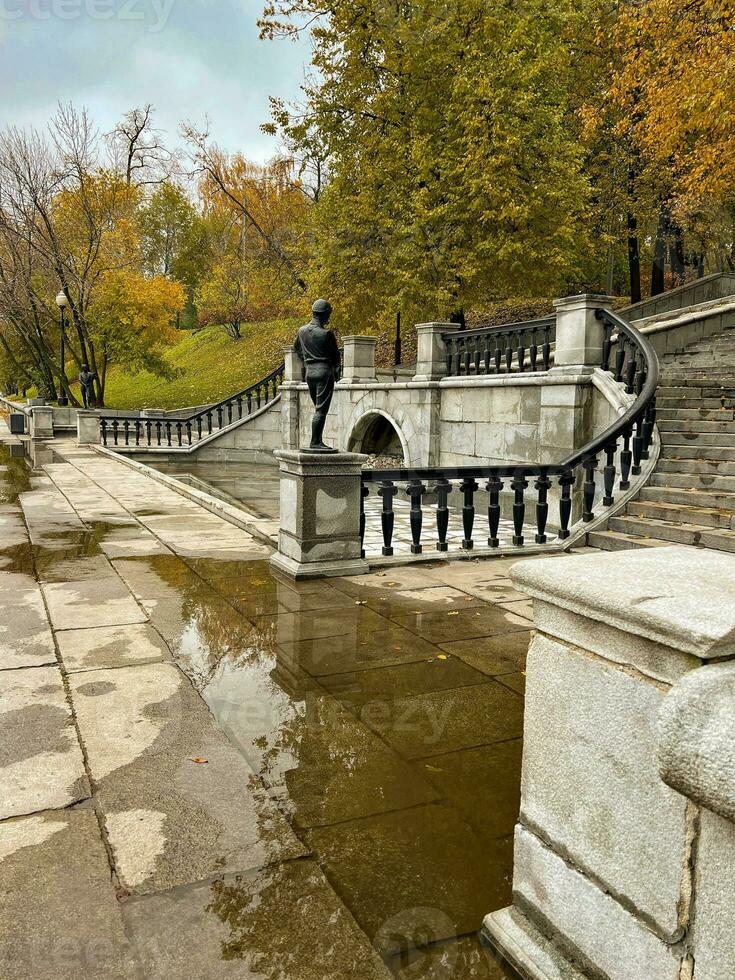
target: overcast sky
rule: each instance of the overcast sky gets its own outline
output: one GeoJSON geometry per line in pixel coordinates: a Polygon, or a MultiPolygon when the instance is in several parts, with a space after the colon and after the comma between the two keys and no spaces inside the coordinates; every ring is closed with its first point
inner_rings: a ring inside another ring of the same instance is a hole
{"type": "Polygon", "coordinates": [[[288,100],[297,98],[308,58],[307,42],[259,41],[256,21],[262,10],[262,0],[0,0],[0,125],[44,125],[60,99],[87,107],[103,131],[109,130],[125,110],[150,102],[156,107],[156,120],[174,142],[181,119],[202,122],[208,113],[213,137],[224,149],[241,151],[252,160],[267,160],[276,150],[276,140],[261,133],[258,126],[269,119],[268,95],[280,96],[288,100]]]}

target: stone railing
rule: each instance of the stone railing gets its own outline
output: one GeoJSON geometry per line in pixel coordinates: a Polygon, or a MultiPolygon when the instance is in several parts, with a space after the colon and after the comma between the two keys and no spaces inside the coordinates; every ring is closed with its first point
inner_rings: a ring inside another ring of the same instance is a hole
{"type": "Polygon", "coordinates": [[[528,655],[521,809],[515,835],[513,906],[486,917],[484,934],[528,980],[601,977],[611,980],[723,980],[735,976],[735,946],[731,927],[735,917],[735,636],[735,557],[681,546],[519,563],[511,572],[517,587],[533,598],[536,633],[528,655]]]}

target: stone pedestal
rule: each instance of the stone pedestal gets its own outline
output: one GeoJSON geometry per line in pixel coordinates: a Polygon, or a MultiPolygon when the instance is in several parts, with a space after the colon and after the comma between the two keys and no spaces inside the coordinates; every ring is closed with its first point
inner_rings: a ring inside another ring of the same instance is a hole
{"type": "Polygon", "coordinates": [[[280,463],[280,527],[278,552],[271,560],[272,567],[294,579],[360,574],[368,571],[368,564],[361,556],[360,526],[361,472],[367,456],[351,453],[309,453],[296,450],[280,450],[273,453],[280,463]]]}
{"type": "Polygon", "coordinates": [[[375,357],[377,338],[370,336],[352,335],[343,338],[343,368],[340,384],[372,383],[376,382],[375,357]]]}
{"type": "Polygon", "coordinates": [[[537,631],[528,656],[521,809],[515,836],[513,906],[485,918],[484,934],[528,980],[604,976],[612,980],[681,980],[694,962],[713,965],[702,977],[730,977],[735,960],[730,931],[719,926],[716,909],[733,910],[731,876],[735,861],[735,826],[700,810],[702,801],[726,816],[733,793],[702,785],[703,743],[713,746],[712,726],[729,729],[720,741],[720,765],[709,764],[714,779],[735,786],[731,697],[717,722],[712,690],[704,698],[697,677],[726,689],[735,659],[735,556],[691,548],[673,547],[522,562],[511,571],[518,588],[532,597],[537,631]],[[708,712],[690,711],[689,735],[682,734],[681,705],[689,701],[708,705],[708,712]],[[707,844],[716,837],[722,846],[715,861],[707,844]],[[682,747],[699,738],[696,752],[682,747]]]}
{"type": "Polygon", "coordinates": [[[94,411],[86,410],[79,410],[77,413],[77,440],[79,445],[99,444],[101,440],[99,416],[94,411]]]}
{"type": "Polygon", "coordinates": [[[435,381],[446,376],[446,346],[442,339],[442,334],[458,331],[458,324],[437,322],[417,324],[417,358],[416,373],[412,381],[418,382],[435,381]]]}
{"type": "Polygon", "coordinates": [[[32,439],[49,439],[53,438],[53,410],[51,406],[42,405],[44,406],[32,406],[30,409],[31,416],[30,425],[30,435],[32,439]]]}
{"type": "Polygon", "coordinates": [[[553,300],[556,313],[556,329],[555,366],[560,367],[568,365],[595,367],[601,365],[604,334],[604,325],[596,316],[596,311],[601,308],[612,309],[613,298],[602,295],[592,294],[582,294],[553,300]]]}

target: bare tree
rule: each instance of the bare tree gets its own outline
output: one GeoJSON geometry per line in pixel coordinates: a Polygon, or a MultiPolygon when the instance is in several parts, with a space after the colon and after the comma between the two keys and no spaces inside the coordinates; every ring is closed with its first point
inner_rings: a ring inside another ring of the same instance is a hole
{"type": "Polygon", "coordinates": [[[105,136],[116,167],[124,173],[127,184],[141,186],[161,183],[170,176],[176,165],[176,155],[165,147],[162,137],[162,131],[153,125],[154,108],[150,103],[140,108],[135,108],[127,112],[111,132],[105,136]]]}

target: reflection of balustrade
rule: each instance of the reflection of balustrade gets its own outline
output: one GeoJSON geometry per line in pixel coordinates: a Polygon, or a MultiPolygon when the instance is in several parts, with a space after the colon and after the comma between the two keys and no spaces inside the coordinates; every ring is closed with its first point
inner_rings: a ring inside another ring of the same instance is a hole
{"type": "Polygon", "coordinates": [[[219,403],[187,417],[142,418],[138,416],[98,416],[102,445],[177,447],[189,446],[216,431],[250,416],[273,400],[278,395],[284,375],[284,363],[256,383],[219,403]]]}

